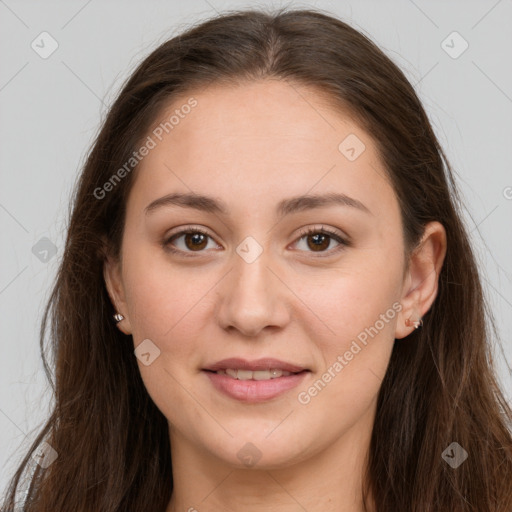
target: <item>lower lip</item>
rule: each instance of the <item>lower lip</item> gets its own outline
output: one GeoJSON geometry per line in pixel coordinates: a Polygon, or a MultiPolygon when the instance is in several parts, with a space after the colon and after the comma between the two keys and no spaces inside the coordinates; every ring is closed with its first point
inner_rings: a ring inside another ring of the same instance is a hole
{"type": "Polygon", "coordinates": [[[238,380],[226,375],[223,375],[208,371],[204,371],[207,375],[214,387],[221,392],[230,397],[246,403],[257,403],[266,401],[276,397],[297,386],[304,378],[308,371],[304,371],[299,373],[266,380],[238,380]]]}

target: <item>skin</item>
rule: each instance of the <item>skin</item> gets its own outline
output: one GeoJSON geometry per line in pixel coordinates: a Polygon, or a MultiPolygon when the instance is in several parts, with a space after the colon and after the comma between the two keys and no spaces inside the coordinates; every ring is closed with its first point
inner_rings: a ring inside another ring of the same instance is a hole
{"type": "MultiPolygon", "coordinates": [[[[395,342],[415,330],[405,319],[422,317],[434,301],[446,248],[446,233],[438,221],[428,224],[419,247],[409,258],[409,268],[405,273],[404,246],[399,205],[372,140],[350,117],[332,109],[315,90],[277,80],[263,80],[234,87],[214,86],[193,93],[199,104],[141,161],[128,201],[120,262],[109,258],[105,264],[105,281],[114,306],[125,318],[117,326],[134,339],[134,347],[149,338],[162,352],[148,367],[138,362],[143,381],[152,399],[168,420],[175,490],[166,512],[189,511],[362,511],[361,479],[375,415],[377,395],[395,342]],[[274,399],[258,404],[246,404],[217,392],[200,368],[228,357],[260,358],[266,356],[285,360],[311,369],[300,386],[274,399]],[[395,305],[402,307],[368,342],[307,405],[298,401],[298,394],[307,389],[348,350],[356,337],[395,305]],[[280,200],[298,195],[334,192],[341,192],[364,203],[371,213],[347,206],[333,205],[277,217],[274,210],[280,200]],[[230,211],[227,216],[174,206],[162,207],[145,216],[144,209],[151,202],[171,192],[192,192],[223,199],[230,211]],[[183,235],[172,242],[175,249],[189,252],[191,258],[170,253],[161,245],[165,239],[191,224],[205,229],[211,237],[198,249],[183,235]],[[320,252],[299,231],[310,226],[331,228],[352,242],[338,252],[339,243],[329,237],[320,252]],[[356,134],[367,148],[351,162],[337,148],[348,134],[356,134]],[[264,251],[253,263],[247,263],[235,250],[248,235],[254,238],[264,251]],[[256,447],[260,457],[254,466],[246,467],[237,455],[248,441],[256,447]]],[[[161,119],[186,102],[188,95],[174,101],[161,119]]]]}

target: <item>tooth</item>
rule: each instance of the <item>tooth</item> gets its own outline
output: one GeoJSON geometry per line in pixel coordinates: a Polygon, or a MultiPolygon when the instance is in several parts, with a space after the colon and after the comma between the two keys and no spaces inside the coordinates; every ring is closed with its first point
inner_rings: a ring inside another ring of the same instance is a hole
{"type": "Polygon", "coordinates": [[[267,370],[262,370],[260,371],[253,371],[253,379],[256,380],[268,380],[270,379],[272,374],[271,371],[267,370]]]}
{"type": "Polygon", "coordinates": [[[262,370],[254,371],[238,369],[227,369],[223,370],[218,370],[216,373],[223,375],[228,375],[234,379],[243,380],[267,380],[291,375],[291,372],[279,369],[262,370]]]}
{"type": "Polygon", "coordinates": [[[239,369],[237,372],[237,379],[240,380],[248,380],[252,379],[253,375],[253,372],[249,370],[243,370],[239,369]]]}

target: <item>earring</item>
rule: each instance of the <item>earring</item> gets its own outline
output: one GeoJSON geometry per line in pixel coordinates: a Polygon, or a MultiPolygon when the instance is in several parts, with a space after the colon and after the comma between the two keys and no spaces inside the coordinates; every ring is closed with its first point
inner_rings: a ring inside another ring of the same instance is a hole
{"type": "Polygon", "coordinates": [[[414,326],[415,329],[417,329],[423,325],[423,321],[421,317],[417,320],[413,320],[410,318],[409,318],[405,320],[405,325],[409,327],[410,326],[414,326]]]}
{"type": "Polygon", "coordinates": [[[114,320],[118,323],[124,319],[124,316],[119,313],[117,313],[113,315],[114,320]]]}

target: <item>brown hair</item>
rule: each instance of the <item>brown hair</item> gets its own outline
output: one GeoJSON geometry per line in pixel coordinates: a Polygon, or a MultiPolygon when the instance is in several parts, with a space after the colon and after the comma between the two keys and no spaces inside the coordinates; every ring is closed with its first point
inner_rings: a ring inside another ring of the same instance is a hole
{"type": "Polygon", "coordinates": [[[147,394],[134,356],[132,338],[121,333],[112,322],[113,308],[104,284],[105,239],[113,255],[119,255],[127,199],[135,172],[130,173],[100,200],[93,194],[129,159],[165,107],[178,95],[215,83],[237,83],[269,77],[313,87],[353,115],[374,140],[400,203],[406,249],[413,250],[427,222],[437,220],[444,225],[449,245],[439,280],[438,296],[424,319],[424,326],[404,340],[397,340],[380,390],[363,491],[369,507],[373,500],[378,512],[432,512],[437,511],[508,512],[512,511],[512,413],[497,384],[490,348],[493,320],[484,299],[476,263],[460,213],[460,203],[451,169],[412,86],[395,64],[368,38],[345,23],[317,10],[289,10],[285,8],[273,13],[253,10],[229,12],[200,24],[162,44],[138,66],[111,107],[89,155],[76,187],[64,254],[41,327],[41,355],[56,398],[53,411],[11,481],[3,511],[14,510],[16,491],[26,485],[24,511],[67,512],[164,511],[173,492],[168,423],[147,394]],[[57,458],[46,470],[35,464],[32,477],[23,479],[33,451],[45,440],[59,453],[57,458]],[[455,470],[440,455],[455,440],[469,453],[469,458],[455,470]],[[44,340],[48,326],[55,364],[55,384],[45,359],[44,340]]]}

